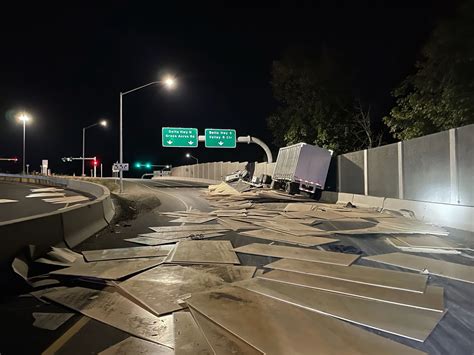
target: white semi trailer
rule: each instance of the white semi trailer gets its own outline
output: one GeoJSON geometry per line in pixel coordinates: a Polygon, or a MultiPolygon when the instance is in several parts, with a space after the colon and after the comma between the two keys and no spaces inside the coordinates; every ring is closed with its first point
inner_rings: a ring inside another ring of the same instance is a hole
{"type": "Polygon", "coordinates": [[[304,143],[299,143],[286,147],[280,148],[272,178],[272,188],[277,189],[284,189],[287,193],[294,194],[303,191],[315,196],[324,188],[332,155],[331,151],[317,146],[304,143]]]}

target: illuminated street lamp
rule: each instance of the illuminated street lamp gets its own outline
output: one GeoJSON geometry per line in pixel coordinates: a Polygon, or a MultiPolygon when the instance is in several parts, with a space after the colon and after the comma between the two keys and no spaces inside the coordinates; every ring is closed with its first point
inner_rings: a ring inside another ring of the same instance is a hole
{"type": "Polygon", "coordinates": [[[22,167],[22,174],[25,174],[25,167],[26,149],[26,123],[30,121],[31,121],[31,117],[28,113],[24,112],[21,112],[17,117],[18,120],[23,123],[23,148],[22,167]]]}
{"type": "Polygon", "coordinates": [[[170,76],[166,76],[163,80],[163,84],[169,89],[174,89],[176,86],[176,79],[170,76]]]}
{"type": "MultiPolygon", "coordinates": [[[[170,90],[174,89],[177,84],[176,79],[170,75],[166,75],[161,80],[150,82],[141,86],[135,88],[124,92],[120,92],[120,107],[119,130],[119,135],[120,139],[119,144],[119,163],[123,164],[123,96],[128,94],[139,90],[152,85],[162,85],[166,88],[170,90]]],[[[123,191],[123,172],[121,169],[119,173],[120,175],[120,193],[124,192],[123,191]]]]}
{"type": "Polygon", "coordinates": [[[187,158],[191,158],[195,159],[197,165],[199,163],[198,159],[190,154],[191,153],[187,153],[186,156],[187,158]]]}
{"type": "Polygon", "coordinates": [[[105,120],[101,120],[93,124],[83,128],[83,138],[82,157],[82,176],[85,176],[85,138],[86,130],[88,129],[99,125],[105,127],[107,126],[107,121],[105,120]]]}

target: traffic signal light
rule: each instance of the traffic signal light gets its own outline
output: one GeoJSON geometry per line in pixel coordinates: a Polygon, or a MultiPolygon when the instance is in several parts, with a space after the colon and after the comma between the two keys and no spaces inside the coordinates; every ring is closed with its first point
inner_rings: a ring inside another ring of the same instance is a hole
{"type": "Polygon", "coordinates": [[[93,160],[93,166],[96,167],[97,167],[99,163],[98,160],[93,160]]]}
{"type": "Polygon", "coordinates": [[[142,168],[150,169],[152,168],[152,164],[148,162],[147,163],[143,163],[143,164],[139,162],[137,162],[134,164],[135,168],[139,169],[142,168]]]}

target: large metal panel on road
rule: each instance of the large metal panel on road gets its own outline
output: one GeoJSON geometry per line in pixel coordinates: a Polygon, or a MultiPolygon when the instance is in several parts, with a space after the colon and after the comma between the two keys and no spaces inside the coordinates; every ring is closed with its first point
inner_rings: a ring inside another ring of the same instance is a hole
{"type": "Polygon", "coordinates": [[[233,129],[205,129],[205,148],[236,148],[236,131],[233,129]]]}
{"type": "Polygon", "coordinates": [[[184,128],[166,127],[162,127],[162,147],[175,147],[190,148],[194,148],[198,146],[198,130],[195,128],[184,128]]]}

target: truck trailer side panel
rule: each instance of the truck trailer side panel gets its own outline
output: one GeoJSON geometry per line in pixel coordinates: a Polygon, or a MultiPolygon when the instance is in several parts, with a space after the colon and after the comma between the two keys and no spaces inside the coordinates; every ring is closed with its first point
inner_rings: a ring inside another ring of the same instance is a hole
{"type": "Polygon", "coordinates": [[[279,180],[293,181],[295,172],[299,161],[299,157],[301,148],[304,143],[300,143],[291,146],[280,148],[278,155],[273,178],[279,180]]]}
{"type": "Polygon", "coordinates": [[[299,160],[294,175],[294,182],[300,182],[307,183],[311,185],[317,185],[319,189],[324,189],[324,188],[331,159],[331,154],[325,149],[315,146],[306,144],[301,147],[299,160]]]}
{"type": "Polygon", "coordinates": [[[273,180],[288,183],[295,183],[299,184],[301,190],[310,192],[314,192],[314,188],[324,189],[326,179],[332,154],[326,149],[304,143],[299,143],[286,147],[280,148],[278,155],[273,177],[273,180]]]}

